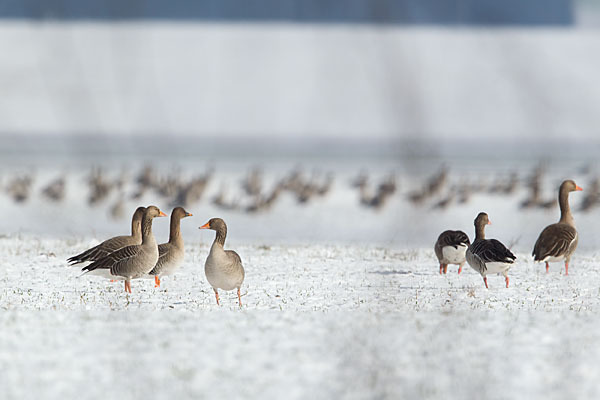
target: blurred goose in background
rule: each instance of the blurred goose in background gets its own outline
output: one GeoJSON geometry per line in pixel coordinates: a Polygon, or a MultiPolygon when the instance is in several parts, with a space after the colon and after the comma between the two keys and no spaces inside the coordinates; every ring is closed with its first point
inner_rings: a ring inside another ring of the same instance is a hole
{"type": "Polygon", "coordinates": [[[459,265],[458,274],[460,274],[463,266],[466,261],[466,251],[470,244],[470,241],[468,237],[463,231],[457,230],[446,230],[440,234],[434,246],[434,250],[440,264],[439,274],[446,274],[447,270],[448,264],[452,264],[459,265]]]}
{"type": "Polygon", "coordinates": [[[541,193],[542,177],[544,170],[541,165],[536,167],[533,172],[527,183],[527,187],[530,189],[530,194],[528,198],[521,203],[521,208],[525,208],[536,207],[542,202],[541,197],[541,193]]]}
{"type": "Polygon", "coordinates": [[[193,179],[186,184],[181,184],[179,190],[171,204],[180,204],[183,206],[187,206],[195,203],[201,200],[206,188],[212,177],[213,171],[210,167],[205,173],[193,179]]]}
{"type": "Polygon", "coordinates": [[[42,189],[42,194],[48,199],[55,202],[59,202],[63,200],[65,193],[65,176],[60,176],[51,182],[42,189]]]}
{"type": "Polygon", "coordinates": [[[172,212],[170,222],[170,229],[169,242],[158,245],[159,257],[157,263],[149,273],[155,277],[155,287],[160,287],[161,281],[161,277],[173,274],[179,267],[183,261],[184,257],[184,242],[181,234],[180,225],[181,219],[193,215],[187,212],[183,207],[175,207],[172,212]]]}
{"type": "Polygon", "coordinates": [[[428,197],[430,197],[437,194],[443,189],[446,184],[448,180],[448,168],[444,167],[440,168],[439,172],[432,176],[429,180],[426,186],[425,191],[428,197]]]}
{"type": "Polygon", "coordinates": [[[28,174],[23,176],[18,176],[11,180],[8,184],[6,190],[8,194],[12,197],[15,202],[20,203],[26,202],[30,195],[31,187],[33,183],[33,177],[28,174]]]}
{"type": "Polygon", "coordinates": [[[466,182],[463,182],[459,184],[458,185],[456,190],[457,194],[457,201],[459,204],[463,204],[467,203],[470,199],[472,191],[472,189],[470,185],[466,182]]]}
{"type": "Polygon", "coordinates": [[[167,216],[155,206],[148,206],[143,213],[141,228],[142,228],[142,239],[141,244],[124,247],[90,264],[82,269],[84,274],[98,270],[104,270],[110,273],[111,276],[120,278],[125,280],[125,291],[131,294],[131,279],[141,278],[149,273],[155,266],[158,260],[159,255],[158,246],[152,232],[152,222],[154,218],[167,216]]]}
{"type": "Polygon", "coordinates": [[[585,212],[597,207],[600,202],[600,181],[597,177],[593,177],[589,183],[588,188],[586,190],[586,194],[581,203],[580,210],[585,212]]]}
{"type": "MultiPolygon", "coordinates": [[[[117,220],[122,219],[125,215],[125,202],[124,195],[121,193],[115,202],[110,208],[109,213],[112,219],[117,220]]],[[[140,241],[141,239],[141,234],[140,236],[140,241]]]]}
{"type": "Polygon", "coordinates": [[[208,281],[214,291],[217,303],[219,305],[219,298],[218,289],[229,290],[237,289],[238,302],[240,307],[242,306],[240,290],[242,284],[244,280],[245,274],[241,259],[235,251],[229,250],[225,250],[224,246],[227,233],[227,227],[224,220],[220,218],[212,218],[204,225],[198,229],[210,229],[216,231],[216,235],[205,263],[205,273],[208,281]]]}
{"type": "Polygon", "coordinates": [[[319,196],[323,196],[327,195],[330,191],[333,185],[334,181],[334,176],[331,172],[326,175],[325,181],[317,188],[317,192],[319,196]]]}
{"type": "Polygon", "coordinates": [[[233,210],[238,209],[239,205],[238,200],[229,200],[227,195],[228,193],[228,187],[227,183],[223,182],[222,181],[219,192],[215,195],[211,201],[213,205],[217,206],[219,208],[225,210],[233,210]]]}
{"type": "Polygon", "coordinates": [[[453,186],[448,192],[448,193],[432,206],[433,209],[440,209],[444,210],[450,206],[454,201],[456,196],[456,190],[453,186]]]}
{"type": "Polygon", "coordinates": [[[89,262],[98,260],[106,256],[115,251],[127,246],[141,244],[142,240],[142,219],[145,211],[145,207],[138,207],[133,214],[131,225],[131,235],[127,236],[119,236],[108,239],[98,245],[68,259],[67,261],[72,265],[84,262],[89,262]]]}
{"type": "Polygon", "coordinates": [[[509,177],[507,181],[503,187],[501,189],[502,193],[508,195],[513,194],[516,190],[518,188],[519,178],[517,172],[512,171],[514,172],[511,172],[509,177]]]}
{"type": "Polygon", "coordinates": [[[171,198],[175,197],[182,188],[183,184],[179,171],[176,171],[171,174],[165,178],[160,180],[156,187],[158,193],[162,196],[167,198],[171,198]]]}
{"type": "Polygon", "coordinates": [[[251,203],[245,208],[246,212],[252,213],[270,209],[278,198],[281,193],[283,189],[283,183],[279,181],[274,187],[269,194],[255,196],[251,201],[251,203]]]}
{"type": "MultiPolygon", "coordinates": [[[[425,185],[419,190],[410,193],[408,197],[410,201],[416,205],[420,205],[428,199],[436,195],[442,191],[448,180],[448,173],[447,168],[441,166],[440,171],[431,176],[425,185]]],[[[382,191],[382,185],[380,185],[378,194],[373,197],[387,197],[387,195],[392,194],[396,190],[395,181],[392,186],[384,186],[382,191]],[[388,190],[393,188],[393,191],[388,190]]],[[[377,199],[376,203],[380,203],[381,201],[377,199]]]]}
{"type": "Polygon", "coordinates": [[[136,191],[132,196],[133,199],[140,199],[146,192],[149,189],[156,186],[156,174],[153,169],[151,165],[146,165],[142,170],[138,176],[135,181],[137,183],[138,187],[136,191]]]}
{"type": "Polygon", "coordinates": [[[278,182],[275,186],[270,193],[270,194],[265,197],[262,206],[263,209],[270,209],[278,198],[282,192],[283,188],[283,186],[282,182],[278,182]]]}
{"type": "Polygon", "coordinates": [[[558,196],[561,213],[559,222],[548,226],[541,232],[534,246],[532,254],[535,262],[545,262],[547,273],[549,270],[549,262],[557,262],[564,261],[565,265],[565,275],[568,275],[568,269],[570,258],[577,246],[578,242],[578,235],[570,208],[568,198],[570,192],[583,190],[572,180],[566,180],[559,186],[559,196],[558,196]]]}
{"type": "Polygon", "coordinates": [[[108,181],[105,177],[103,171],[99,168],[94,168],[91,172],[88,180],[88,184],[90,192],[88,199],[88,203],[92,206],[96,205],[108,197],[114,187],[114,184],[108,181]]]}
{"type": "Polygon", "coordinates": [[[248,196],[256,196],[260,194],[262,190],[263,182],[262,170],[258,166],[250,170],[248,174],[242,182],[242,188],[248,196]]]}
{"type": "Polygon", "coordinates": [[[487,274],[494,273],[501,273],[505,278],[506,286],[508,289],[509,283],[508,270],[511,268],[516,258],[512,252],[499,241],[495,239],[485,239],[485,226],[491,224],[486,213],[479,213],[474,222],[476,235],[474,241],[468,248],[466,252],[466,260],[473,269],[480,273],[483,278],[486,288],[488,288],[487,278],[487,274]]]}

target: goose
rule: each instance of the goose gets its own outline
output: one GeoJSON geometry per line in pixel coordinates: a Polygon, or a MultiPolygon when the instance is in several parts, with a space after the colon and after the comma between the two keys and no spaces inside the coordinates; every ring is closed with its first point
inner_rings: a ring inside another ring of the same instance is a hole
{"type": "Polygon", "coordinates": [[[224,246],[227,233],[227,227],[225,221],[220,218],[212,218],[204,225],[198,229],[210,229],[216,231],[216,235],[205,263],[205,272],[207,280],[212,287],[214,291],[217,303],[219,305],[219,298],[218,289],[229,290],[237,289],[238,302],[240,307],[242,306],[240,288],[244,280],[245,274],[241,259],[235,251],[229,250],[224,250],[224,246]]]}
{"type": "Polygon", "coordinates": [[[483,278],[486,288],[488,288],[487,278],[487,274],[494,273],[502,273],[505,279],[507,289],[509,284],[508,270],[511,268],[516,258],[512,252],[499,241],[495,239],[485,239],[485,226],[491,224],[486,213],[480,212],[474,221],[476,236],[473,242],[468,248],[466,252],[466,260],[473,269],[480,273],[483,278]]]}
{"type": "Polygon", "coordinates": [[[108,239],[98,245],[68,259],[67,261],[72,265],[84,262],[92,262],[100,259],[115,251],[127,246],[141,244],[142,240],[142,232],[141,225],[145,207],[138,207],[133,214],[131,225],[131,235],[127,236],[119,236],[108,239]]]}
{"type": "Polygon", "coordinates": [[[568,198],[570,192],[583,190],[581,187],[577,186],[573,180],[564,180],[560,186],[558,199],[561,212],[561,216],[559,222],[548,226],[541,232],[534,246],[532,254],[535,262],[545,262],[547,274],[549,270],[549,262],[557,262],[564,261],[565,265],[565,275],[568,275],[568,269],[570,258],[577,246],[578,242],[578,235],[570,208],[568,198]]]}
{"type": "Polygon", "coordinates": [[[65,195],[65,180],[64,175],[55,179],[42,189],[42,194],[48,199],[54,202],[58,202],[62,201],[65,195]]]}
{"type": "Polygon", "coordinates": [[[148,206],[144,212],[141,225],[142,231],[142,240],[141,244],[124,247],[96,261],[82,269],[85,274],[97,270],[105,270],[109,271],[111,276],[115,276],[125,280],[125,291],[131,293],[131,279],[139,278],[147,274],[153,269],[157,262],[159,257],[158,246],[152,232],[152,222],[153,218],[167,216],[155,206],[148,206]]]}
{"type": "Polygon", "coordinates": [[[435,244],[434,250],[440,264],[439,274],[446,274],[447,270],[448,264],[452,264],[459,265],[458,274],[462,273],[462,268],[466,261],[466,251],[470,244],[470,241],[467,235],[463,232],[459,230],[446,230],[440,234],[435,244]]]}
{"type": "Polygon", "coordinates": [[[148,275],[153,275],[155,280],[155,287],[160,287],[161,282],[160,277],[170,275],[182,264],[184,257],[184,243],[181,235],[180,224],[181,219],[186,217],[193,216],[182,207],[177,207],[172,210],[170,225],[170,229],[169,242],[158,245],[159,257],[157,263],[148,275]]]}

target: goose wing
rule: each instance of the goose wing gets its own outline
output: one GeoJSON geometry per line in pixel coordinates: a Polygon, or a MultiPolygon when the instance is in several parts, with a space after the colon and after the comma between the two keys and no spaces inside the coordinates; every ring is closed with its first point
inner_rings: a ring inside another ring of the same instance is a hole
{"type": "Polygon", "coordinates": [[[72,265],[89,261],[96,261],[112,253],[113,252],[131,244],[130,240],[131,236],[117,236],[107,240],[79,254],[69,258],[67,261],[72,265]]]}
{"type": "Polygon", "coordinates": [[[442,233],[438,239],[438,243],[439,243],[441,247],[450,246],[456,248],[463,245],[470,245],[470,241],[468,237],[464,232],[460,231],[453,231],[449,230],[442,233]]]}
{"type": "Polygon", "coordinates": [[[536,242],[532,253],[535,261],[541,261],[549,257],[558,257],[566,255],[577,238],[577,232],[575,228],[567,224],[558,223],[547,226],[541,233],[536,242]]]}
{"type": "Polygon", "coordinates": [[[83,268],[82,271],[89,272],[98,269],[111,269],[111,274],[115,275],[123,269],[122,267],[141,252],[142,248],[139,244],[130,246],[124,247],[102,258],[83,268]]]}
{"type": "Polygon", "coordinates": [[[496,262],[513,263],[516,258],[514,254],[499,241],[495,239],[490,239],[488,240],[483,240],[472,243],[472,252],[478,256],[483,262],[496,262]]]}

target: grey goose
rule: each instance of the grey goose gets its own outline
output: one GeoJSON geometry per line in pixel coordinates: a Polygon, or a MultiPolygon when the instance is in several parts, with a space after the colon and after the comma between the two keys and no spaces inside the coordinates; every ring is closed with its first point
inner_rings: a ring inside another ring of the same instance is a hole
{"type": "Polygon", "coordinates": [[[534,246],[532,254],[535,262],[544,262],[546,266],[546,273],[549,269],[549,262],[557,262],[564,261],[565,265],[565,275],[568,275],[569,261],[577,246],[578,242],[578,235],[570,208],[568,198],[570,192],[583,190],[572,180],[564,180],[560,186],[558,198],[561,214],[559,222],[548,226],[541,232],[534,246]]]}
{"type": "Polygon", "coordinates": [[[219,306],[219,298],[218,289],[229,290],[237,289],[238,302],[240,307],[242,306],[240,290],[242,284],[244,280],[245,274],[241,259],[235,251],[231,250],[225,250],[224,246],[227,233],[227,226],[224,220],[220,218],[212,218],[204,225],[198,229],[210,229],[216,231],[216,235],[205,263],[205,274],[208,281],[214,291],[217,303],[219,306]]]}
{"type": "Polygon", "coordinates": [[[177,207],[172,210],[170,222],[170,233],[168,242],[158,245],[159,256],[156,264],[149,274],[154,276],[155,280],[155,287],[160,287],[161,282],[160,277],[170,275],[182,264],[184,257],[184,242],[181,234],[180,225],[181,219],[193,215],[188,212],[182,207],[177,207]]]}
{"type": "Polygon", "coordinates": [[[440,274],[446,274],[448,265],[451,264],[459,265],[458,274],[462,273],[462,268],[466,261],[466,251],[470,244],[470,241],[468,237],[463,231],[457,230],[446,230],[440,234],[434,246],[434,250],[440,264],[439,271],[440,274]]]}
{"type": "Polygon", "coordinates": [[[476,235],[473,242],[466,251],[466,259],[470,266],[482,276],[486,287],[488,289],[487,274],[500,273],[505,277],[506,286],[508,289],[509,283],[508,270],[511,268],[516,258],[514,254],[499,241],[495,239],[485,239],[485,226],[491,224],[486,213],[479,213],[474,222],[476,235]]]}
{"type": "Polygon", "coordinates": [[[125,236],[119,236],[108,239],[98,245],[68,259],[67,261],[72,265],[84,262],[92,262],[100,259],[115,251],[127,246],[141,244],[142,240],[142,232],[141,225],[145,207],[138,207],[133,215],[131,225],[131,235],[125,236]]]}
{"type": "Polygon", "coordinates": [[[99,269],[109,271],[111,276],[120,278],[125,280],[125,291],[131,293],[131,279],[136,279],[148,274],[154,267],[159,259],[158,246],[152,232],[152,222],[153,218],[167,216],[155,206],[148,206],[144,212],[141,225],[142,231],[142,240],[141,244],[128,246],[120,249],[96,261],[81,270],[85,273],[93,272],[99,269]]]}

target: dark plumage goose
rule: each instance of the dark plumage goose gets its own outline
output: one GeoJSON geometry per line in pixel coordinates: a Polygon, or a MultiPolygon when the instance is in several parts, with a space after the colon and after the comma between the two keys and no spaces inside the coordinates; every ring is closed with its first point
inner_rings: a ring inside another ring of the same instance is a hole
{"type": "Polygon", "coordinates": [[[485,239],[485,226],[491,224],[487,214],[482,212],[477,217],[474,222],[476,235],[474,240],[467,250],[466,255],[466,260],[473,269],[480,273],[483,278],[486,288],[488,288],[487,278],[487,274],[494,273],[501,273],[505,277],[506,287],[509,287],[509,278],[507,273],[513,264],[516,258],[512,252],[496,239],[485,239]]]}
{"type": "Polygon", "coordinates": [[[141,244],[137,245],[128,246],[114,252],[81,269],[86,273],[100,269],[109,271],[111,276],[118,277],[125,280],[125,291],[131,293],[131,279],[139,278],[147,274],[153,269],[157,262],[159,256],[157,243],[152,232],[152,220],[156,217],[167,216],[155,206],[148,206],[144,212],[142,220],[142,240],[141,244]]]}
{"type": "Polygon", "coordinates": [[[212,218],[204,225],[198,228],[216,230],[216,235],[205,264],[205,273],[208,281],[214,290],[217,303],[219,305],[219,300],[218,289],[229,290],[237,289],[238,300],[240,308],[242,306],[241,299],[240,288],[244,280],[245,274],[241,259],[235,251],[229,250],[223,250],[227,232],[227,227],[224,221],[220,218],[212,218]]]}
{"type": "Polygon", "coordinates": [[[559,189],[559,203],[561,212],[561,216],[559,222],[548,226],[542,231],[535,244],[532,254],[535,262],[545,262],[546,266],[546,273],[549,269],[549,262],[565,261],[565,275],[568,275],[568,267],[570,259],[578,244],[578,235],[571,212],[568,200],[569,193],[575,191],[580,191],[583,189],[576,185],[574,181],[570,180],[565,180],[561,185],[559,189]]]}
{"type": "Polygon", "coordinates": [[[466,251],[470,244],[470,241],[467,235],[463,232],[459,230],[455,231],[451,230],[446,230],[440,234],[434,246],[434,250],[440,264],[439,274],[445,273],[446,275],[448,264],[452,264],[459,265],[458,273],[460,274],[463,266],[466,261],[466,251]]]}
{"type": "Polygon", "coordinates": [[[182,264],[184,257],[184,243],[181,235],[180,224],[181,219],[187,217],[192,216],[192,214],[187,212],[183,207],[177,207],[172,210],[170,225],[170,231],[169,242],[158,245],[159,257],[157,263],[149,273],[155,277],[155,287],[160,287],[161,282],[160,277],[170,275],[182,264]]]}
{"type": "Polygon", "coordinates": [[[134,213],[132,218],[131,229],[131,235],[127,236],[119,236],[108,239],[98,245],[68,259],[67,261],[72,265],[84,262],[90,262],[98,260],[106,256],[115,251],[127,246],[141,244],[142,240],[142,231],[141,226],[142,218],[146,207],[138,207],[134,213]]]}

